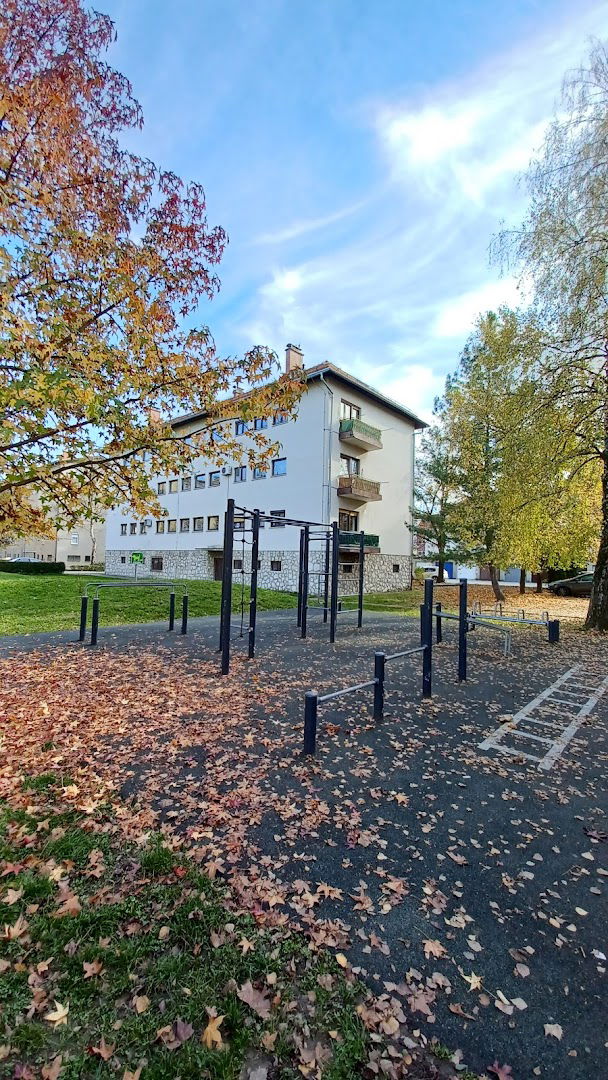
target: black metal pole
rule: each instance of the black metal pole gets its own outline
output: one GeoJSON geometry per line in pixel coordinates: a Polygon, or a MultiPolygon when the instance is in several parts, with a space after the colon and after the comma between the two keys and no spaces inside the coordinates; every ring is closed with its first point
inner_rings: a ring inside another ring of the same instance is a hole
{"type": "Polygon", "coordinates": [[[459,585],[459,612],[458,635],[458,678],[459,682],[466,681],[467,677],[467,630],[468,614],[467,591],[467,579],[461,577],[459,585]]]}
{"type": "Polygon", "coordinates": [[[224,575],[222,593],[221,620],[221,645],[222,649],[221,668],[222,675],[228,675],[230,666],[230,644],[231,622],[232,590],[233,561],[234,525],[234,499],[228,499],[224,522],[224,575]]]}
{"type": "Polygon", "coordinates": [[[323,623],[327,623],[328,619],[329,589],[330,567],[330,536],[328,532],[325,541],[324,577],[323,623]]]}
{"type": "Polygon", "coordinates": [[[169,599],[169,631],[174,631],[175,615],[175,592],[171,591],[169,599]]]}
{"type": "Polygon", "coordinates": [[[422,643],[424,647],[423,660],[422,696],[427,699],[432,697],[432,657],[433,635],[432,629],[433,615],[433,588],[434,584],[432,579],[425,579],[424,588],[424,598],[423,639],[422,643]]]}
{"type": "Polygon", "coordinates": [[[79,641],[82,642],[85,640],[87,619],[88,601],[88,597],[86,594],[81,597],[80,625],[79,630],[79,641]]]}
{"type": "Polygon", "coordinates": [[[304,528],[300,529],[299,548],[299,559],[298,582],[297,624],[296,626],[301,627],[302,609],[302,598],[303,576],[303,561],[304,555],[303,551],[304,547],[304,528]]]}
{"type": "Polygon", "coordinates": [[[307,617],[309,593],[309,564],[310,542],[310,527],[306,525],[303,531],[304,535],[302,554],[302,577],[301,600],[301,638],[306,638],[307,632],[307,617]]]}
{"type": "Polygon", "coordinates": [[[98,597],[93,598],[92,614],[91,635],[90,643],[93,647],[97,645],[99,618],[99,611],[100,601],[98,597]]]}
{"type": "Polygon", "coordinates": [[[442,607],[441,603],[437,602],[435,606],[436,616],[436,643],[442,643],[442,619],[441,617],[442,607]]]}
{"type": "Polygon", "coordinates": [[[383,719],[384,703],[385,659],[385,652],[375,652],[374,657],[374,676],[375,680],[374,689],[374,720],[378,721],[383,719]]]}
{"type": "Polygon", "coordinates": [[[330,611],[330,643],[334,643],[336,635],[337,616],[338,606],[338,582],[339,560],[339,532],[338,523],[334,521],[332,524],[332,546],[331,569],[331,588],[330,611]]]}
{"type": "Polygon", "coordinates": [[[182,600],[182,612],[181,629],[180,631],[183,636],[187,633],[188,617],[188,609],[189,601],[188,594],[184,594],[182,600]]]}
{"type": "Polygon", "coordinates": [[[557,619],[547,621],[548,637],[548,641],[551,643],[555,643],[559,642],[560,634],[560,621],[557,619]]]}
{"type": "Polygon", "coordinates": [[[419,608],[420,626],[420,644],[423,645],[424,643],[425,621],[425,608],[424,604],[420,604],[419,608]]]}
{"type": "Polygon", "coordinates": [[[361,530],[359,538],[359,572],[358,595],[358,617],[357,624],[360,629],[362,627],[363,615],[364,580],[365,538],[365,533],[361,530]]]}
{"type": "Polygon", "coordinates": [[[304,739],[304,753],[308,755],[314,755],[316,750],[316,733],[317,725],[318,693],[311,691],[305,693],[304,739]]]}
{"type": "Polygon", "coordinates": [[[255,645],[257,610],[258,572],[259,542],[260,514],[259,508],[253,511],[252,530],[251,565],[250,588],[249,623],[248,650],[248,657],[252,659],[255,655],[255,645]]]}

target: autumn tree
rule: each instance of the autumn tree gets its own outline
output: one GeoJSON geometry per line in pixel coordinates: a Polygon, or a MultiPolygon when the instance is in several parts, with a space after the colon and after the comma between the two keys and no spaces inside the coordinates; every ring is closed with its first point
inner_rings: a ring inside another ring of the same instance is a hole
{"type": "MultiPolygon", "coordinates": [[[[185,181],[123,148],[121,136],[142,126],[142,114],[127,79],[108,65],[103,57],[115,34],[109,17],[84,9],[78,0],[4,0],[0,17],[0,499],[0,530],[18,534],[49,529],[49,508],[53,507],[53,525],[65,524],[116,503],[127,503],[142,514],[157,506],[149,484],[150,472],[176,472],[199,453],[221,462],[237,451],[232,428],[225,418],[292,410],[303,387],[297,374],[274,379],[276,358],[267,348],[256,347],[241,358],[218,356],[208,327],[194,325],[200,303],[211,299],[219,287],[216,269],[227,241],[224,231],[207,223],[204,191],[199,183],[185,181]],[[206,419],[196,440],[180,438],[169,424],[172,414],[202,412],[206,419]]],[[[269,452],[268,441],[262,431],[254,435],[260,455],[269,452]]]]}
{"type": "Polygon", "coordinates": [[[537,401],[537,409],[561,409],[563,431],[566,425],[573,439],[572,469],[593,463],[602,472],[601,527],[587,626],[608,630],[608,50],[604,43],[595,42],[584,66],[566,77],[557,110],[542,147],[525,176],[530,200],[528,212],[519,230],[501,232],[494,245],[494,254],[505,266],[519,265],[534,290],[534,309],[542,339],[542,391],[537,401]]]}
{"type": "Polygon", "coordinates": [[[432,543],[437,552],[438,572],[438,581],[443,583],[445,566],[448,560],[457,557],[456,534],[457,486],[453,448],[444,428],[439,424],[435,424],[426,431],[421,441],[414,492],[413,521],[412,529],[415,535],[432,543]]]}

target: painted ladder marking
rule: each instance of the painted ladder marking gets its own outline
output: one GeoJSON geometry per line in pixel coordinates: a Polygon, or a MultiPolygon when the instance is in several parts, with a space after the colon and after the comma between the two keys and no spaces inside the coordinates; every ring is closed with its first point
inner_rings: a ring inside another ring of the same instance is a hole
{"type": "Polygon", "coordinates": [[[510,722],[499,727],[478,745],[480,750],[493,750],[535,762],[539,770],[548,771],[563,752],[581,725],[608,689],[608,675],[592,670],[582,671],[583,665],[579,663],[567,671],[515,714],[510,722]],[[547,744],[549,748],[544,755],[538,756],[518,749],[502,741],[507,737],[528,739],[534,742],[547,744]],[[537,736],[519,727],[522,721],[551,728],[563,727],[551,738],[537,736]],[[543,713],[548,707],[553,713],[552,719],[534,717],[531,713],[543,713]],[[558,697],[556,693],[573,694],[585,700],[575,701],[558,697]],[[600,680],[594,688],[585,681],[595,677],[600,680]]]}

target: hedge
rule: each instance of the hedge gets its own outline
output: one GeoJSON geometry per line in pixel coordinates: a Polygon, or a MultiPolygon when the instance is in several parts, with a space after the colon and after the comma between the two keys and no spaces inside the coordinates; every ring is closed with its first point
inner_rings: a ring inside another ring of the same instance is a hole
{"type": "Polygon", "coordinates": [[[65,570],[65,562],[45,562],[41,561],[29,562],[12,562],[8,560],[0,560],[0,572],[30,575],[53,574],[62,574],[65,570]]]}

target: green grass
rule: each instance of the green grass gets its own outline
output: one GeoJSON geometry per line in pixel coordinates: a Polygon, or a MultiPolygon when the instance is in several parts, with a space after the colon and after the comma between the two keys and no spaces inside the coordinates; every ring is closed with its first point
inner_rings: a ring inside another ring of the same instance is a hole
{"type": "Polygon", "coordinates": [[[232,910],[226,887],[205,877],[184,853],[170,852],[156,836],[143,849],[125,845],[109,817],[94,822],[73,811],[69,822],[56,810],[48,773],[37,807],[17,812],[0,803],[0,923],[3,934],[0,973],[0,1076],[37,1075],[61,1054],[61,1079],[121,1076],[145,1060],[145,1080],[162,1080],[179,1075],[182,1079],[238,1080],[247,1054],[277,1057],[277,1076],[301,1079],[298,1038],[314,1046],[319,1039],[331,1052],[323,1073],[325,1080],[345,1080],[361,1074],[371,1044],[356,1010],[364,992],[353,976],[344,973],[330,954],[311,950],[303,935],[258,923],[251,915],[232,910]],[[249,982],[262,997],[268,1015],[261,1015],[238,996],[249,982]],[[218,1027],[222,1044],[206,1046],[202,1038],[211,1014],[223,1017],[218,1027]],[[74,913],[60,913],[66,898],[79,898],[74,913]],[[52,1021],[57,1006],[66,1011],[64,1024],[52,1021]],[[109,1048],[107,1064],[93,1048],[109,1048]]]}
{"type": "MultiPolygon", "coordinates": [[[[386,593],[366,593],[364,597],[364,614],[367,610],[371,617],[376,610],[399,615],[418,615],[420,603],[422,602],[422,591],[418,589],[408,590],[403,589],[386,593]]],[[[356,596],[349,596],[342,599],[342,609],[356,610],[358,603],[356,596]]]]}
{"type": "MultiPolygon", "coordinates": [[[[77,629],[79,624],[81,595],[84,585],[96,578],[66,575],[56,576],[31,576],[16,574],[4,574],[0,573],[0,634],[22,634],[77,629]]],[[[127,589],[121,590],[101,590],[100,626],[148,622],[168,618],[169,589],[127,589]]],[[[181,599],[184,589],[189,592],[189,617],[219,614],[221,590],[221,583],[213,581],[180,581],[176,593],[176,620],[181,618],[181,599]]],[[[261,589],[258,593],[258,606],[261,611],[295,607],[297,598],[291,593],[261,589]]],[[[233,611],[240,611],[241,595],[240,586],[235,583],[233,594],[233,611]]],[[[249,598],[246,589],[245,602],[249,598]]]]}

